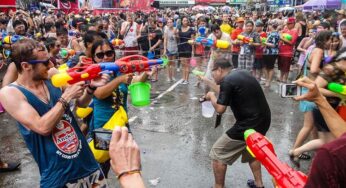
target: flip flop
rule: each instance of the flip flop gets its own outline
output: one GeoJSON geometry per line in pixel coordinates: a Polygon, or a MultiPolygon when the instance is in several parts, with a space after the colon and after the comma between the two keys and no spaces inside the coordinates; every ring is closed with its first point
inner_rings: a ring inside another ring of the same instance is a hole
{"type": "Polygon", "coordinates": [[[303,160],[310,160],[311,158],[311,156],[305,153],[303,153],[297,157],[300,159],[303,160]]]}
{"type": "Polygon", "coordinates": [[[0,168],[0,173],[6,172],[10,172],[13,171],[18,170],[19,167],[21,163],[19,162],[15,162],[17,163],[6,163],[9,165],[5,168],[0,168]]]}
{"type": "Polygon", "coordinates": [[[255,181],[253,179],[249,179],[247,182],[248,187],[253,188],[265,188],[263,187],[258,187],[255,185],[255,181]]]}
{"type": "Polygon", "coordinates": [[[203,96],[199,98],[199,102],[201,103],[205,101],[206,101],[206,100],[205,96],[203,96]]]}

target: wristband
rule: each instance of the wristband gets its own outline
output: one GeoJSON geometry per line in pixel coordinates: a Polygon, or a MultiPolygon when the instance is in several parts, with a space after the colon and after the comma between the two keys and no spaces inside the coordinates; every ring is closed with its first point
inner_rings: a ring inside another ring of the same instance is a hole
{"type": "Polygon", "coordinates": [[[88,84],[88,89],[93,90],[91,91],[95,91],[97,88],[98,87],[93,87],[89,85],[88,84]]]}
{"type": "Polygon", "coordinates": [[[69,104],[64,98],[60,97],[58,100],[58,102],[60,102],[61,103],[64,110],[68,109],[69,105],[69,104]]]}
{"type": "Polygon", "coordinates": [[[119,180],[122,176],[127,175],[134,174],[138,173],[141,174],[141,171],[139,170],[132,170],[130,171],[126,171],[121,173],[117,176],[115,177],[119,180]]]}

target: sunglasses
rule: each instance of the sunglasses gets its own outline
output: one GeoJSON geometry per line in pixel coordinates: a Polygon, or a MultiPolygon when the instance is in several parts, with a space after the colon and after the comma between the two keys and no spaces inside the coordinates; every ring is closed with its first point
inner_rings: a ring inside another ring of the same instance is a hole
{"type": "Polygon", "coordinates": [[[104,52],[100,52],[95,54],[97,58],[102,59],[104,58],[104,56],[110,57],[114,56],[115,52],[112,50],[111,50],[104,52]]]}
{"type": "Polygon", "coordinates": [[[50,62],[50,59],[46,59],[48,60],[29,60],[28,63],[31,64],[36,64],[41,63],[45,65],[46,66],[48,66],[50,62]]]}

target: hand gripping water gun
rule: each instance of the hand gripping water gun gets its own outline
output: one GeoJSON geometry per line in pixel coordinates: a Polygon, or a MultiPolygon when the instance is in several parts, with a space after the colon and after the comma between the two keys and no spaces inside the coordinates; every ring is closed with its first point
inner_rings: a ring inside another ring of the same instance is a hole
{"type": "Polygon", "coordinates": [[[244,132],[244,136],[249,153],[259,161],[262,162],[261,163],[273,177],[276,183],[278,188],[303,188],[307,180],[307,176],[300,171],[296,171],[290,167],[286,164],[281,162],[276,155],[272,144],[266,137],[252,129],[249,129],[244,132]]]}
{"type": "Polygon", "coordinates": [[[289,41],[293,40],[292,39],[292,35],[285,33],[283,33],[282,36],[283,38],[289,41]]]}
{"type": "MultiPolygon", "coordinates": [[[[126,112],[122,106],[119,107],[119,108],[108,121],[102,128],[104,129],[111,130],[112,130],[117,126],[123,127],[124,126],[128,123],[128,117],[126,113],[126,112]]],[[[89,146],[95,158],[99,163],[103,163],[110,159],[109,152],[110,151],[103,150],[99,150],[95,149],[94,144],[94,140],[92,140],[89,142],[89,146]]]]}
{"type": "Polygon", "coordinates": [[[330,91],[344,95],[346,95],[346,86],[344,85],[332,82],[333,83],[329,83],[328,86],[328,90],[330,90],[330,91]]]}
{"type": "Polygon", "coordinates": [[[94,64],[89,65],[80,67],[76,67],[69,69],[64,72],[59,73],[52,76],[52,84],[56,87],[60,87],[64,86],[68,84],[73,84],[78,82],[83,81],[91,80],[98,77],[102,71],[107,71],[120,72],[125,74],[130,73],[147,71],[150,67],[154,65],[167,64],[169,60],[163,59],[149,60],[145,57],[140,55],[133,55],[131,56],[127,56],[113,62],[109,62],[94,64]]]}
{"type": "Polygon", "coordinates": [[[117,39],[113,39],[110,41],[113,46],[119,46],[125,43],[124,42],[124,41],[120,39],[119,39],[115,38],[117,39]]]}
{"type": "Polygon", "coordinates": [[[243,42],[244,43],[252,43],[253,42],[253,38],[247,37],[246,37],[243,35],[239,35],[238,34],[237,39],[243,42]]]}
{"type": "Polygon", "coordinates": [[[66,48],[61,48],[63,49],[60,49],[59,53],[61,57],[65,59],[66,58],[73,56],[76,54],[75,50],[66,48]]]}

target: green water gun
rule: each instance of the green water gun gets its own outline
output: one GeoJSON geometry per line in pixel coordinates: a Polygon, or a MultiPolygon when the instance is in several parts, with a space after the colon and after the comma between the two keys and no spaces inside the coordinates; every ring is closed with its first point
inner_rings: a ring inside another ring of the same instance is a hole
{"type": "Polygon", "coordinates": [[[344,85],[332,82],[333,83],[329,83],[328,86],[328,90],[330,90],[330,91],[344,95],[346,95],[346,86],[344,85]]]}

